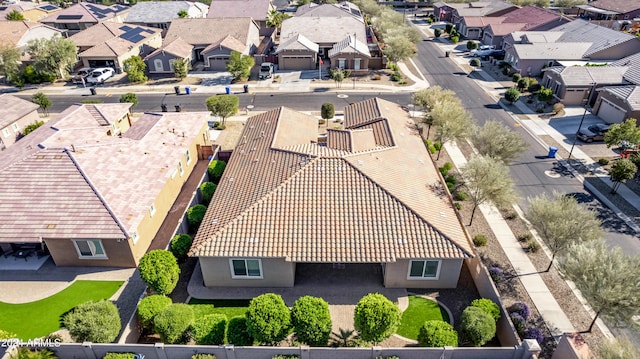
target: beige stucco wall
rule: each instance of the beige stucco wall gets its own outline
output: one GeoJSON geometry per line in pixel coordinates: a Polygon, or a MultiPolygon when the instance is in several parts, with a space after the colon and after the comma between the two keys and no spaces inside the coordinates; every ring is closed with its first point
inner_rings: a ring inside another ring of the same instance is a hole
{"type": "Polygon", "coordinates": [[[365,56],[361,55],[351,54],[337,54],[331,58],[331,67],[336,69],[339,65],[339,60],[344,58],[345,62],[345,69],[352,70],[354,69],[354,65],[355,59],[360,59],[360,70],[367,70],[369,65],[369,58],[365,56]]]}
{"type": "Polygon", "coordinates": [[[10,124],[6,127],[0,129],[0,139],[4,146],[8,147],[15,143],[17,135],[22,132],[25,127],[35,122],[40,120],[37,110],[33,111],[14,122],[18,127],[17,131],[13,129],[13,124],[10,124]],[[5,136],[5,132],[8,132],[9,136],[5,136]]]}
{"type": "MultiPolygon", "coordinates": [[[[107,258],[105,259],[80,259],[74,243],[71,239],[51,239],[45,238],[44,241],[48,248],[53,259],[57,266],[87,266],[110,267],[135,267],[137,264],[132,255],[128,241],[124,240],[118,241],[114,239],[103,239],[102,242],[107,258]]],[[[81,238],[84,239],[95,239],[93,238],[81,238]]]]}
{"type": "Polygon", "coordinates": [[[233,279],[232,276],[229,258],[199,257],[202,272],[205,286],[212,287],[293,287],[295,280],[295,263],[287,262],[282,258],[265,258],[261,259],[263,279],[233,279]]]}
{"type": "Polygon", "coordinates": [[[384,285],[388,288],[456,288],[462,265],[462,259],[442,259],[440,267],[439,276],[437,280],[421,280],[408,279],[408,271],[410,260],[399,260],[393,263],[386,263],[384,277],[384,285]]]}

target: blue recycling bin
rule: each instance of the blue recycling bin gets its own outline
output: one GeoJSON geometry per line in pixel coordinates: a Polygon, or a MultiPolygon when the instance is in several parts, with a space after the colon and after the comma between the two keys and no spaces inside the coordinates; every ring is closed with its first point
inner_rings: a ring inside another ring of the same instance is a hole
{"type": "Polygon", "coordinates": [[[186,86],[185,89],[186,95],[190,95],[191,91],[190,86],[186,86]]]}
{"type": "Polygon", "coordinates": [[[225,86],[225,90],[226,94],[231,94],[231,87],[229,86],[225,86]]]}
{"type": "Polygon", "coordinates": [[[551,158],[555,158],[556,154],[559,148],[551,146],[549,148],[548,157],[551,158]]]}

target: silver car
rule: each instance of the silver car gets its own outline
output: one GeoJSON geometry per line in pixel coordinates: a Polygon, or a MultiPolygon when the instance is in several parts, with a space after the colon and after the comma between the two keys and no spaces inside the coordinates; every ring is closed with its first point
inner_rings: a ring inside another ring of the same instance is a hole
{"type": "Polygon", "coordinates": [[[605,133],[609,130],[609,126],[604,124],[595,124],[587,127],[586,129],[582,128],[578,131],[577,138],[585,142],[590,143],[596,141],[604,141],[605,133]]]}

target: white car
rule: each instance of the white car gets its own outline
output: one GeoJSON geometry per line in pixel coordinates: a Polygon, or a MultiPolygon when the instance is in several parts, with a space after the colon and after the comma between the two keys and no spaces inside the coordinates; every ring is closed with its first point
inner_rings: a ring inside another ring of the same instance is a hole
{"type": "Polygon", "coordinates": [[[493,45],[482,45],[477,49],[471,50],[470,55],[474,57],[482,57],[491,55],[491,53],[495,50],[495,46],[493,45]]]}
{"type": "Polygon", "coordinates": [[[89,83],[95,84],[99,84],[103,83],[109,78],[113,76],[115,71],[111,68],[98,68],[94,70],[93,70],[90,75],[85,80],[89,83]]]}

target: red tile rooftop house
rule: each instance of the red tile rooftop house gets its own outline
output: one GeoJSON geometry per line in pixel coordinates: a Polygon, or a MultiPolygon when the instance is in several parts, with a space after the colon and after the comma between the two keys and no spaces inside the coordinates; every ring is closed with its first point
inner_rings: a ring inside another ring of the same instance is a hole
{"type": "Polygon", "coordinates": [[[398,105],[377,98],[349,105],[345,110],[344,129],[329,129],[326,134],[318,134],[318,119],[283,107],[249,118],[228,164],[192,246],[191,255],[199,258],[204,284],[209,287],[293,287],[297,269],[313,264],[361,266],[362,270],[374,268],[387,288],[455,288],[464,259],[473,256],[469,240],[440,181],[437,171],[411,119],[398,105]]]}

